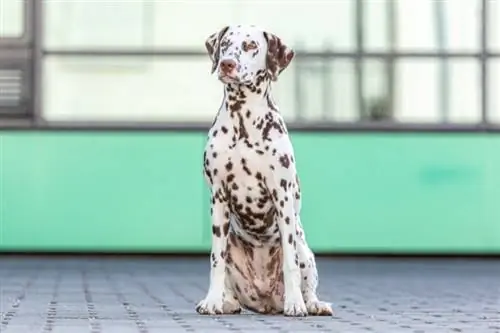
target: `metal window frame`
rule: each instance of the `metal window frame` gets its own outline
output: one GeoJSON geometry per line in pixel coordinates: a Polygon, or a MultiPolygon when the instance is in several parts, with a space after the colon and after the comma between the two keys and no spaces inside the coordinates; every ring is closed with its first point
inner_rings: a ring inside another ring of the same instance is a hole
{"type": "MultiPolygon", "coordinates": [[[[500,133],[500,124],[488,123],[488,59],[500,58],[500,52],[489,52],[487,45],[488,35],[487,13],[488,5],[488,0],[481,0],[482,9],[481,11],[480,48],[478,52],[430,51],[402,51],[374,52],[366,51],[363,46],[362,20],[364,7],[363,0],[356,0],[355,5],[356,38],[357,47],[354,51],[298,52],[296,56],[301,59],[317,59],[330,60],[339,58],[350,59],[359,65],[356,85],[363,90],[362,73],[362,61],[366,59],[378,59],[390,62],[399,59],[438,59],[444,61],[451,59],[477,59],[481,67],[481,123],[466,124],[454,123],[424,123],[392,122],[367,122],[361,121],[345,123],[339,122],[289,122],[289,128],[298,131],[379,132],[426,132],[449,133],[457,132],[466,133],[500,133]]],[[[33,27],[33,72],[35,73],[33,83],[33,118],[25,122],[7,122],[0,117],[0,128],[42,130],[48,130],[123,131],[191,131],[208,130],[210,122],[145,122],[139,123],[135,121],[95,121],[87,122],[77,121],[65,122],[44,120],[42,106],[43,91],[41,82],[43,66],[43,60],[48,57],[136,57],[193,58],[206,57],[206,53],[201,50],[187,50],[166,48],[154,49],[107,50],[99,49],[43,49],[43,1],[33,1],[26,25],[33,27]]],[[[358,95],[362,94],[362,90],[358,90],[358,95]]]]}

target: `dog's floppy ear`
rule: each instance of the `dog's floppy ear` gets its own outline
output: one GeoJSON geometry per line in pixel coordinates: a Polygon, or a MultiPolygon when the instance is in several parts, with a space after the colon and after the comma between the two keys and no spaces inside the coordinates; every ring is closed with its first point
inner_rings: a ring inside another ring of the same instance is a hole
{"type": "Polygon", "coordinates": [[[217,67],[219,61],[219,57],[220,43],[222,38],[229,28],[229,26],[226,26],[223,28],[218,32],[212,34],[207,38],[205,42],[205,46],[209,55],[209,56],[212,61],[212,67],[211,74],[212,72],[213,74],[217,67]]]}
{"type": "Polygon", "coordinates": [[[279,74],[285,69],[286,69],[292,60],[295,54],[293,50],[282,42],[280,38],[273,34],[272,33],[264,32],[264,36],[267,42],[268,46],[266,62],[267,62],[267,69],[272,81],[277,81],[279,74]]]}

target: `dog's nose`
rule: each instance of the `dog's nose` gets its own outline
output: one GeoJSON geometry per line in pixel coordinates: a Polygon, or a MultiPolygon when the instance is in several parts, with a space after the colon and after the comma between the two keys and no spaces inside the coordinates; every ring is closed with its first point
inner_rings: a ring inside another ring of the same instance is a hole
{"type": "Polygon", "coordinates": [[[223,60],[220,65],[222,72],[226,73],[230,73],[236,66],[236,62],[232,60],[223,60]]]}

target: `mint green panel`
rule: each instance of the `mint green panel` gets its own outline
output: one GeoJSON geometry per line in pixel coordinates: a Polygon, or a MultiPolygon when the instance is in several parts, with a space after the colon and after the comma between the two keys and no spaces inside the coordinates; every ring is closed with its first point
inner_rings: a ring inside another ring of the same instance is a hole
{"type": "MultiPolygon", "coordinates": [[[[58,250],[145,251],[204,251],[210,248],[210,230],[208,193],[201,174],[202,153],[206,133],[140,132],[0,132],[0,250],[58,250]]],[[[304,196],[302,219],[310,245],[316,252],[425,252],[500,253],[500,136],[471,134],[350,134],[292,133],[304,196]]]]}
{"type": "Polygon", "coordinates": [[[303,223],[308,232],[308,237],[317,251],[378,252],[500,252],[500,153],[500,136],[439,134],[351,135],[295,134],[294,139],[304,195],[303,223]]]}
{"type": "Polygon", "coordinates": [[[115,133],[90,132],[63,133],[9,132],[1,134],[1,204],[1,248],[16,250],[122,250],[168,251],[173,250],[193,251],[207,248],[208,243],[203,241],[203,230],[200,225],[206,212],[200,208],[203,198],[204,185],[201,181],[201,153],[205,136],[201,134],[115,133]]]}

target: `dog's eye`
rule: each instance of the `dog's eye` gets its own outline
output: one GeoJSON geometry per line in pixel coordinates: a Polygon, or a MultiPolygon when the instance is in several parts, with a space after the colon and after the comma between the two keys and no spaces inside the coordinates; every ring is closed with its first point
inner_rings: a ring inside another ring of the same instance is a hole
{"type": "Polygon", "coordinates": [[[242,44],[242,49],[246,52],[257,48],[257,44],[253,41],[249,42],[244,41],[242,44]]]}

